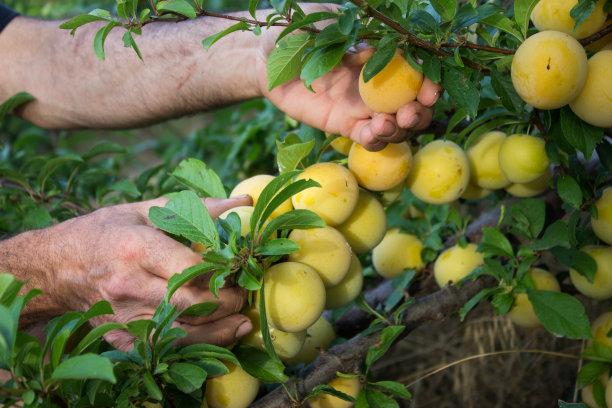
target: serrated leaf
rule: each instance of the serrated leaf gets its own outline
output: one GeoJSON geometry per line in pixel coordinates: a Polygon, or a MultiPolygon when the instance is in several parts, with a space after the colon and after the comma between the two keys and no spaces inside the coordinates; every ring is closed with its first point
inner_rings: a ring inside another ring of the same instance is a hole
{"type": "Polygon", "coordinates": [[[565,222],[561,220],[556,220],[553,224],[549,225],[540,239],[533,242],[532,247],[535,250],[547,250],[555,246],[559,246],[568,248],[570,247],[568,230],[565,222]]]}
{"type": "Polygon", "coordinates": [[[591,339],[592,337],[589,319],[586,315],[583,305],[574,297],[568,294],[558,292],[527,289],[528,298],[532,305],[535,313],[538,318],[547,330],[555,335],[566,337],[572,339],[591,339]]]}
{"type": "Polygon", "coordinates": [[[587,385],[592,383],[604,372],[609,369],[609,364],[604,363],[600,362],[588,362],[582,367],[578,373],[577,378],[577,387],[582,388],[587,385]]]}
{"type": "Polygon", "coordinates": [[[395,340],[404,330],[406,326],[388,326],[383,329],[380,335],[380,339],[374,346],[370,347],[366,355],[365,361],[366,367],[370,367],[373,363],[383,356],[395,340]]]}
{"type": "Polygon", "coordinates": [[[580,209],[582,203],[583,197],[582,191],[577,181],[570,175],[563,174],[558,177],[557,182],[557,191],[559,195],[563,202],[571,207],[576,209],[580,209]]]}
{"type": "Polygon", "coordinates": [[[116,381],[111,361],[107,358],[99,355],[91,354],[85,354],[69,358],[57,366],[51,375],[51,380],[78,379],[78,380],[91,379],[98,379],[107,381],[114,384],[116,381]]]}
{"type": "Polygon", "coordinates": [[[267,87],[269,91],[278,86],[299,76],[303,63],[302,58],[305,51],[314,44],[314,40],[310,39],[309,33],[299,33],[301,34],[292,35],[282,39],[270,53],[267,60],[267,87]]]}
{"type": "Polygon", "coordinates": [[[180,162],[176,168],[171,174],[182,184],[196,191],[203,197],[227,198],[226,191],[220,178],[215,171],[207,167],[206,163],[194,158],[190,158],[180,162]]]}
{"type": "Polygon", "coordinates": [[[158,12],[162,11],[166,11],[185,16],[191,19],[196,19],[196,12],[194,8],[188,1],[184,0],[165,0],[157,2],[156,6],[158,12]]]}
{"type": "Polygon", "coordinates": [[[598,1],[599,0],[578,0],[578,2],[570,11],[570,16],[575,20],[575,24],[573,28],[573,33],[575,33],[579,26],[587,20],[591,15],[598,1]]]}
{"type": "Polygon", "coordinates": [[[105,56],[104,45],[107,37],[111,30],[116,27],[122,25],[118,22],[113,21],[108,24],[97,31],[94,37],[93,45],[95,54],[97,58],[103,61],[105,60],[105,56]]]}
{"type": "Polygon", "coordinates": [[[207,375],[206,371],[200,367],[196,365],[188,363],[177,363],[170,366],[168,373],[170,377],[173,381],[177,388],[186,393],[190,393],[197,390],[202,387],[203,384],[206,379],[207,375]]]}
{"type": "Polygon", "coordinates": [[[225,36],[236,31],[243,31],[248,29],[249,27],[248,23],[244,22],[239,22],[235,24],[218,33],[212,35],[204,39],[202,42],[203,47],[207,50],[216,42],[225,36]]]}
{"type": "Polygon", "coordinates": [[[309,210],[297,209],[282,214],[272,220],[265,228],[261,236],[261,241],[265,243],[274,232],[278,230],[305,229],[322,228],[326,226],[325,221],[317,214],[309,210]]]}
{"type": "Polygon", "coordinates": [[[554,255],[555,255],[560,262],[565,265],[576,270],[577,272],[586,277],[588,281],[592,283],[597,269],[596,261],[586,252],[571,248],[555,247],[549,251],[554,255]]]}
{"type": "Polygon", "coordinates": [[[121,180],[112,184],[107,188],[111,191],[117,191],[129,194],[135,197],[141,196],[141,192],[137,188],[132,181],[128,180],[121,180]]]}
{"type": "Polygon", "coordinates": [[[502,256],[513,257],[514,253],[511,245],[507,238],[498,230],[491,228],[482,228],[483,236],[480,244],[478,247],[478,251],[483,253],[486,256],[491,256],[498,255],[502,256]]]}
{"type": "Polygon", "coordinates": [[[504,107],[510,111],[520,114],[524,110],[525,102],[520,97],[516,91],[508,75],[505,75],[496,70],[491,70],[491,84],[496,94],[499,96],[504,107]]]}
{"type": "Polygon", "coordinates": [[[284,366],[279,360],[275,360],[269,356],[267,352],[244,345],[238,345],[232,349],[232,350],[240,362],[243,369],[253,376],[267,383],[285,383],[289,378],[284,373],[284,366]]]}
{"type": "Polygon", "coordinates": [[[149,219],[155,226],[163,230],[172,234],[182,236],[188,240],[201,243],[215,251],[220,249],[220,240],[218,232],[212,219],[206,207],[198,196],[194,193],[190,191],[181,191],[168,201],[165,207],[151,207],[149,211],[149,219]]]}
{"type": "Polygon", "coordinates": [[[314,81],[326,74],[339,64],[345,52],[349,48],[346,42],[342,43],[334,44],[316,50],[304,65],[301,72],[300,77],[307,88],[311,89],[311,86],[314,81]]]}
{"type": "Polygon", "coordinates": [[[604,135],[603,129],[589,124],[578,118],[568,106],[566,106],[561,109],[561,129],[566,140],[575,148],[584,154],[587,161],[591,158],[593,152],[598,143],[600,143],[604,135]]]}
{"type": "Polygon", "coordinates": [[[445,71],[443,79],[444,88],[455,102],[459,108],[467,112],[472,118],[476,118],[480,97],[480,93],[477,86],[461,72],[455,69],[449,69],[445,71]]]}
{"type": "Polygon", "coordinates": [[[521,227],[521,235],[528,237],[526,238],[535,239],[540,233],[545,223],[545,213],[546,211],[544,201],[537,199],[530,198],[526,199],[523,199],[512,204],[510,208],[510,215],[514,221],[510,223],[514,232],[519,228],[518,223],[521,227]]]}
{"type": "Polygon", "coordinates": [[[199,316],[204,317],[209,315],[215,311],[218,307],[218,302],[201,302],[203,303],[198,303],[190,306],[185,309],[179,313],[178,317],[185,316],[199,316]]]}
{"type": "Polygon", "coordinates": [[[527,35],[527,31],[529,24],[531,13],[533,9],[540,0],[515,0],[514,3],[514,18],[517,24],[519,29],[523,35],[522,40],[526,39],[527,35]]]}
{"type": "Polygon", "coordinates": [[[468,301],[460,310],[460,321],[463,322],[467,314],[482,300],[502,291],[504,289],[500,287],[493,287],[491,288],[486,288],[482,290],[468,301]]]}
{"type": "Polygon", "coordinates": [[[13,110],[19,106],[27,102],[35,99],[33,96],[26,92],[19,92],[6,100],[0,104],[0,123],[1,123],[5,115],[13,110]]]}
{"type": "Polygon", "coordinates": [[[279,239],[274,239],[267,242],[263,245],[256,247],[255,252],[260,255],[274,256],[275,255],[284,255],[292,253],[300,249],[299,245],[290,239],[286,238],[277,238],[279,239]]]}
{"type": "Polygon", "coordinates": [[[372,384],[373,386],[377,387],[390,394],[396,397],[408,399],[412,397],[411,393],[406,389],[406,386],[398,382],[392,381],[379,381],[372,384]]]}
{"type": "Polygon", "coordinates": [[[217,265],[209,263],[201,263],[186,269],[180,274],[175,274],[168,280],[168,284],[167,291],[165,296],[165,300],[169,303],[171,296],[175,293],[178,288],[190,280],[203,274],[211,271],[219,267],[217,265]]]}
{"type": "Polygon", "coordinates": [[[277,164],[281,174],[291,171],[296,169],[302,160],[311,152],[315,145],[315,139],[305,142],[292,143],[287,136],[283,142],[276,140],[277,151],[276,158],[277,164]]]}
{"type": "Polygon", "coordinates": [[[363,69],[363,81],[367,83],[376,75],[384,69],[394,56],[398,46],[398,42],[392,41],[383,46],[378,48],[367,61],[363,69]]]}

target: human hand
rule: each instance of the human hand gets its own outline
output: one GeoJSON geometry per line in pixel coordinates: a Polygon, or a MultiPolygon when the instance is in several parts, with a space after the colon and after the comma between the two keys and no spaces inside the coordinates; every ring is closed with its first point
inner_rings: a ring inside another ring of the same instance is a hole
{"type": "MultiPolygon", "coordinates": [[[[87,310],[92,304],[103,299],[109,302],[116,314],[99,316],[91,321],[95,326],[110,321],[124,323],[139,319],[150,319],[166,293],[168,278],[201,261],[201,255],[169,237],[150,223],[148,219],[149,208],[153,206],[164,206],[168,199],[160,198],[144,202],[119,205],[100,209],[90,214],[63,222],[49,229],[48,241],[62,246],[55,251],[53,275],[48,280],[49,285],[43,288],[48,302],[53,302],[64,310],[87,310]]],[[[177,345],[200,343],[228,345],[252,329],[251,321],[245,316],[237,314],[243,307],[246,297],[246,291],[239,287],[226,287],[219,290],[218,299],[214,298],[208,287],[208,276],[203,276],[179,288],[170,300],[180,311],[194,304],[204,302],[218,302],[218,308],[207,317],[187,316],[179,318],[174,324],[186,330],[186,336],[178,341],[177,345]]],[[[202,200],[213,218],[232,207],[252,204],[251,197],[244,196],[225,200],[210,198],[202,200]]],[[[133,337],[123,330],[115,330],[105,335],[106,340],[119,350],[130,350],[133,346],[133,337]]]]}
{"type": "MultiPolygon", "coordinates": [[[[361,100],[358,89],[358,80],[362,66],[374,51],[372,47],[362,44],[348,51],[344,57],[340,66],[335,68],[312,84],[314,93],[308,90],[298,77],[270,91],[267,90],[266,59],[273,47],[276,33],[271,30],[262,37],[261,57],[257,65],[257,74],[262,92],[270,101],[294,119],[313,127],[349,138],[372,151],[381,150],[388,143],[398,143],[409,137],[411,131],[424,129],[429,126],[434,113],[433,106],[442,92],[442,87],[425,78],[416,100],[401,107],[395,115],[376,113],[361,100]]],[[[319,8],[327,6],[317,5],[319,8]]]]}

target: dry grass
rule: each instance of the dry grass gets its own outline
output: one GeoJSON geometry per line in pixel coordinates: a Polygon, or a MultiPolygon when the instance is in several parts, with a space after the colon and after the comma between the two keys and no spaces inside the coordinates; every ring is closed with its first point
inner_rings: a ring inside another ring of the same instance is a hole
{"type": "Polygon", "coordinates": [[[583,342],[553,337],[544,329],[523,329],[512,324],[508,319],[495,317],[489,305],[481,305],[471,313],[462,325],[456,318],[424,325],[392,348],[386,357],[375,366],[374,373],[377,379],[391,379],[412,385],[408,388],[413,394],[413,400],[401,403],[403,407],[420,408],[432,407],[439,408],[454,407],[477,408],[526,407],[556,407],[558,399],[573,400],[575,378],[580,361],[563,355],[579,356],[583,342]],[[445,367],[436,374],[423,378],[434,369],[445,367]]]}

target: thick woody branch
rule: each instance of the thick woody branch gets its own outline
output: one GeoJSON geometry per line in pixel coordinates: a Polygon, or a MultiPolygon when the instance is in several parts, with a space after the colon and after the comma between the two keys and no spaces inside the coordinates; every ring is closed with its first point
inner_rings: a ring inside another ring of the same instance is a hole
{"type": "MultiPolygon", "coordinates": [[[[352,373],[357,372],[363,363],[368,349],[379,341],[380,332],[363,337],[356,335],[345,343],[338,345],[323,353],[309,366],[305,369],[300,378],[288,384],[288,389],[297,392],[295,396],[299,401],[317,385],[327,383],[336,377],[336,372],[352,373]]],[[[485,287],[496,284],[492,279],[481,278],[475,281],[466,283],[459,291],[454,287],[446,287],[432,294],[419,299],[406,310],[405,317],[402,323],[406,326],[400,337],[405,337],[412,331],[426,322],[443,319],[455,313],[470,299],[485,287]]],[[[283,388],[279,387],[253,404],[251,408],[275,408],[292,406],[292,400],[283,388]]]]}

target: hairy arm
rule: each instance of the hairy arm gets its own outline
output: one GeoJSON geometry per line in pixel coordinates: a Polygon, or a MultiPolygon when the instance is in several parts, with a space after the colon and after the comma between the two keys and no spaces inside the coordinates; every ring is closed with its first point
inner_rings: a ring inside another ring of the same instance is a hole
{"type": "Polygon", "coordinates": [[[121,38],[125,30],[116,27],[109,35],[105,43],[106,61],[99,61],[93,51],[93,37],[102,24],[92,23],[78,29],[73,38],[68,30],[59,29],[60,22],[17,17],[5,28],[0,37],[0,102],[18,92],[27,91],[37,99],[23,106],[17,113],[26,119],[42,127],[53,129],[84,128],[123,128],[140,126],[256,97],[262,96],[253,67],[260,53],[260,38],[249,32],[237,32],[222,39],[206,53],[202,46],[202,40],[234,23],[230,21],[211,17],[205,17],[179,23],[158,23],[145,26],[141,36],[134,36],[145,62],[140,60],[131,48],[124,48],[121,38]]]}

